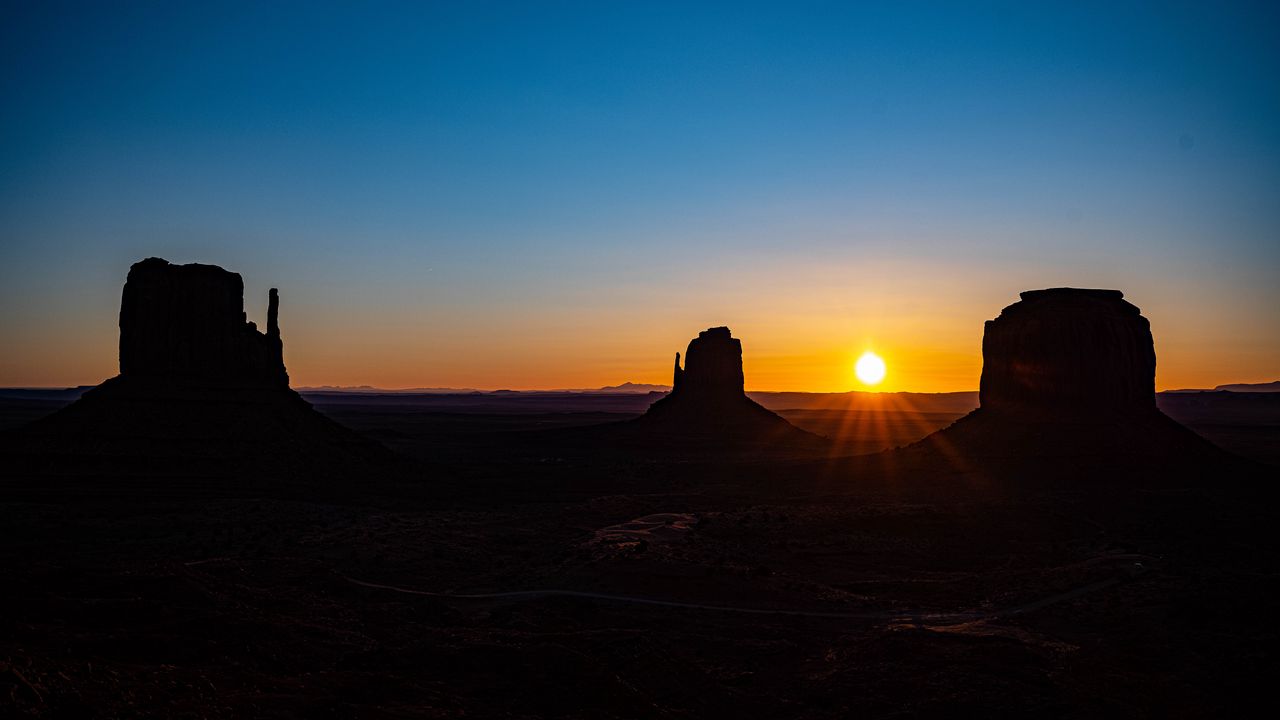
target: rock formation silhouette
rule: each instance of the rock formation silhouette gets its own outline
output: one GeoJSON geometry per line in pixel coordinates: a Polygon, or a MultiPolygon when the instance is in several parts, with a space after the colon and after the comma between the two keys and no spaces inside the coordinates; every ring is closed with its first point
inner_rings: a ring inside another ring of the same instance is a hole
{"type": "Polygon", "coordinates": [[[1220,456],[1223,452],[1157,410],[1154,381],[1156,359],[1149,321],[1117,290],[1054,288],[1020,293],[1021,301],[1006,307],[996,319],[985,322],[979,408],[949,427],[922,440],[917,446],[941,448],[954,457],[1006,456],[1017,457],[1059,456],[1072,458],[1173,457],[1187,454],[1220,456]]]}
{"type": "Polygon", "coordinates": [[[158,474],[304,474],[386,456],[386,450],[323,416],[289,387],[278,320],[279,293],[270,290],[266,334],[246,319],[242,276],[213,265],[174,265],[158,258],[149,258],[131,266],[123,291],[120,314],[119,375],[84,393],[78,401],[16,433],[9,448],[40,463],[51,457],[64,465],[74,458],[93,473],[158,474]]]}
{"type": "Polygon", "coordinates": [[[1063,288],[1021,292],[1021,301],[1005,308],[998,318],[986,322],[983,343],[983,369],[980,385],[980,404],[986,411],[1020,416],[1055,417],[1076,416],[1090,417],[1119,412],[1147,412],[1155,408],[1155,352],[1150,326],[1137,307],[1124,300],[1121,291],[1063,288]]]}
{"type": "Polygon", "coordinates": [[[150,379],[204,387],[221,386],[275,388],[288,388],[288,376],[283,363],[283,349],[278,322],[279,295],[275,288],[270,289],[266,335],[247,320],[243,304],[243,282],[241,276],[216,266],[199,264],[175,265],[158,258],[149,258],[131,266],[124,288],[120,313],[119,375],[124,378],[150,379]]]}
{"type": "Polygon", "coordinates": [[[728,327],[715,327],[702,332],[690,342],[684,356],[684,368],[680,364],[681,354],[676,354],[672,392],[654,403],[642,417],[631,423],[633,429],[645,435],[664,437],[696,443],[721,442],[773,444],[785,443],[820,444],[823,439],[797,428],[745,395],[741,341],[733,337],[728,327]]]}
{"type": "Polygon", "coordinates": [[[681,368],[681,354],[676,352],[671,397],[687,398],[681,402],[704,404],[731,401],[739,397],[745,397],[741,341],[732,337],[728,327],[716,327],[701,332],[688,346],[685,356],[686,369],[681,368]]]}

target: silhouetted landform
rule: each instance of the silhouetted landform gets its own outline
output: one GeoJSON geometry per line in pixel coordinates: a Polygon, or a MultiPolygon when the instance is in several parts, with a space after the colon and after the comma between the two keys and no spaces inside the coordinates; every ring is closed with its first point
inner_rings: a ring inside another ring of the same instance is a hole
{"type": "Polygon", "coordinates": [[[146,380],[197,387],[287,388],[289,383],[283,360],[283,348],[278,321],[279,297],[276,288],[270,289],[266,334],[246,319],[242,276],[216,266],[199,264],[173,265],[160,258],[149,258],[131,266],[123,291],[119,320],[119,353],[120,377],[129,380],[146,380]]]}
{"type": "Polygon", "coordinates": [[[682,369],[680,353],[675,356],[672,392],[652,404],[644,415],[626,426],[627,433],[635,437],[656,439],[666,443],[688,444],[703,449],[730,447],[736,450],[753,447],[785,446],[792,445],[817,447],[825,443],[822,438],[801,430],[749,398],[745,395],[741,341],[733,337],[728,327],[715,327],[701,332],[687,346],[682,369]]]}
{"type": "Polygon", "coordinates": [[[305,396],[311,394],[351,394],[364,395],[368,394],[377,395],[473,395],[486,394],[485,391],[472,388],[450,388],[440,387],[398,388],[392,389],[375,387],[370,385],[352,386],[307,386],[295,388],[296,391],[305,396]]]}
{"type": "MultiPolygon", "coordinates": [[[[611,418],[599,417],[578,427],[555,421],[543,432],[526,433],[524,438],[512,440],[543,456],[549,453],[559,456],[606,455],[615,452],[646,457],[709,456],[815,455],[825,453],[830,444],[827,439],[798,428],[745,395],[741,344],[725,326],[705,330],[689,343],[682,368],[680,354],[676,353],[672,391],[668,394],[656,393],[564,393],[555,399],[578,403],[585,400],[632,408],[647,404],[644,414],[632,420],[609,422],[611,418]]],[[[521,394],[509,393],[511,399],[521,394]]]]}
{"type": "Polygon", "coordinates": [[[1137,307],[1124,300],[1120,291],[1059,288],[1020,293],[1021,301],[1005,308],[998,318],[986,322],[983,340],[983,367],[980,384],[980,406],[987,411],[1020,417],[1077,415],[1089,417],[1116,412],[1143,411],[1154,409],[1155,352],[1149,324],[1137,307]]]}
{"type": "Polygon", "coordinates": [[[619,385],[611,386],[607,386],[593,390],[585,390],[582,392],[597,393],[628,393],[633,394],[666,393],[673,389],[669,386],[656,384],[639,383],[635,383],[628,381],[619,385]]]}
{"type": "Polygon", "coordinates": [[[940,450],[963,461],[982,456],[1032,457],[1059,456],[1081,459],[1140,457],[1170,462],[1190,455],[1215,458],[1226,457],[1223,452],[1157,409],[1154,382],[1156,359],[1149,321],[1116,290],[1056,288],[1020,293],[1021,301],[1005,308],[998,318],[985,323],[979,409],[918,444],[940,450]]]}
{"type": "Polygon", "coordinates": [[[58,472],[243,474],[261,471],[276,474],[340,465],[343,458],[366,460],[386,451],[319,413],[289,387],[278,320],[279,294],[270,290],[266,334],[246,319],[243,303],[243,281],[239,275],[211,265],[174,265],[155,257],[132,265],[123,291],[120,315],[120,374],[81,395],[73,404],[23,429],[8,441],[10,456],[34,458],[36,465],[52,457],[58,472]]]}
{"type": "MultiPolygon", "coordinates": [[[[523,392],[500,394],[483,393],[333,392],[298,390],[299,394],[324,415],[406,454],[435,457],[465,453],[467,447],[492,442],[491,431],[497,426],[511,431],[581,426],[630,420],[642,415],[660,394],[523,392]],[[409,441],[417,433],[432,438],[431,444],[409,441]]],[[[872,453],[914,443],[977,408],[977,391],[956,393],[848,393],[748,392],[747,396],[803,430],[831,439],[840,454],[872,453]]],[[[1280,466],[1280,393],[1193,392],[1157,392],[1156,403],[1162,412],[1231,453],[1280,466]]],[[[0,388],[0,431],[20,427],[67,406],[92,386],[64,389],[0,388]]]]}
{"type": "MultiPolygon", "coordinates": [[[[531,412],[614,412],[641,415],[668,393],[546,391],[442,393],[328,391],[304,389],[297,390],[305,398],[317,405],[411,405],[427,410],[446,412],[490,412],[517,414],[531,412]]],[[[773,412],[792,410],[857,411],[956,412],[963,414],[977,407],[978,392],[934,393],[872,393],[868,392],[822,393],[748,391],[745,396],[773,412]]]]}
{"type": "Polygon", "coordinates": [[[320,386],[295,388],[302,394],[319,393],[392,394],[439,395],[499,395],[520,394],[529,395],[552,394],[632,394],[667,393],[671,386],[626,382],[619,385],[597,388],[509,390],[493,390],[489,391],[472,388],[380,388],[368,385],[356,386],[320,386]]]}
{"type": "Polygon", "coordinates": [[[1257,383],[1255,384],[1243,383],[1219,385],[1215,387],[1214,391],[1253,393],[1280,393],[1280,381],[1275,381],[1268,383],[1257,383]]]}

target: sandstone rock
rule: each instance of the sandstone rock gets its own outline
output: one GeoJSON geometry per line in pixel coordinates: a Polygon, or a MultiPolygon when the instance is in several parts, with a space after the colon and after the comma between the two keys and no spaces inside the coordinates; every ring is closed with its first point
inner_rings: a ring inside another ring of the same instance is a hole
{"type": "Polygon", "coordinates": [[[288,386],[278,319],[279,293],[270,291],[265,335],[244,317],[242,278],[237,274],[212,265],[174,265],[156,257],[133,264],[124,287],[120,313],[120,374],[83,394],[75,403],[14,433],[13,441],[40,471],[72,475],[90,470],[89,474],[221,477],[235,479],[260,476],[309,478],[342,473],[369,462],[386,462],[390,456],[384,448],[321,415],[288,386]]]}
{"type": "Polygon", "coordinates": [[[740,340],[733,338],[728,327],[717,327],[703,331],[691,341],[685,354],[685,366],[682,371],[679,364],[680,354],[676,354],[676,365],[672,394],[713,402],[744,396],[744,379],[742,363],[742,348],[740,340]]]}
{"type": "Polygon", "coordinates": [[[1149,323],[1120,291],[1065,288],[1021,292],[1021,301],[1005,308],[999,317],[986,323],[983,341],[983,368],[980,386],[980,403],[983,410],[1020,416],[1071,416],[1097,418],[1118,413],[1147,412],[1155,409],[1155,355],[1149,323]]]}
{"type": "Polygon", "coordinates": [[[994,459],[1028,461],[1041,471],[1047,458],[1074,467],[1127,467],[1141,469],[1193,460],[1220,461],[1224,453],[1156,408],[1154,388],[1155,354],[1149,323],[1120,291],[1056,288],[1021,293],[1021,301],[1005,308],[998,318],[985,323],[979,409],[910,447],[914,451],[934,451],[952,465],[990,468],[994,459]]]}
{"type": "Polygon", "coordinates": [[[267,334],[259,333],[253,323],[247,322],[243,302],[243,282],[240,275],[209,264],[174,265],[156,257],[132,265],[123,291],[120,314],[120,371],[123,378],[171,381],[184,385],[288,388],[288,378],[282,359],[282,345],[278,325],[278,292],[271,289],[267,334]]]}
{"type": "Polygon", "coordinates": [[[794,426],[745,396],[741,341],[733,337],[728,327],[715,327],[702,332],[688,344],[683,370],[677,352],[671,393],[653,404],[632,427],[642,434],[665,437],[674,442],[688,442],[694,445],[706,445],[708,440],[771,444],[783,443],[820,444],[823,440],[794,426]]]}

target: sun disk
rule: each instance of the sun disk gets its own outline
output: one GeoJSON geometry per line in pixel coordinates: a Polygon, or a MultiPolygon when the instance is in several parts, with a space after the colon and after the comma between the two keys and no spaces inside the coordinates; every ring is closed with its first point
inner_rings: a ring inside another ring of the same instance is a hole
{"type": "Polygon", "coordinates": [[[871,351],[866,351],[857,361],[855,367],[855,374],[861,382],[867,385],[875,385],[882,381],[886,373],[886,366],[883,359],[871,351]]]}

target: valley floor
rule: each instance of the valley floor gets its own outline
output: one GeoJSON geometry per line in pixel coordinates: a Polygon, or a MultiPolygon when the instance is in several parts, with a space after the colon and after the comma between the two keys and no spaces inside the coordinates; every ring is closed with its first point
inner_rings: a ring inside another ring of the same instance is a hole
{"type": "Polygon", "coordinates": [[[0,599],[0,705],[36,717],[699,717],[1116,716],[1196,717],[1258,713],[1279,673],[1280,560],[1273,472],[1252,463],[1226,465],[1216,475],[1200,467],[1110,468],[1065,463],[958,466],[912,451],[854,458],[659,460],[570,453],[548,444],[540,454],[502,444],[528,420],[469,418],[451,434],[431,431],[449,420],[408,410],[349,422],[417,459],[392,471],[279,485],[167,479],[6,478],[0,510],[6,533],[0,556],[6,580],[0,599]]]}

